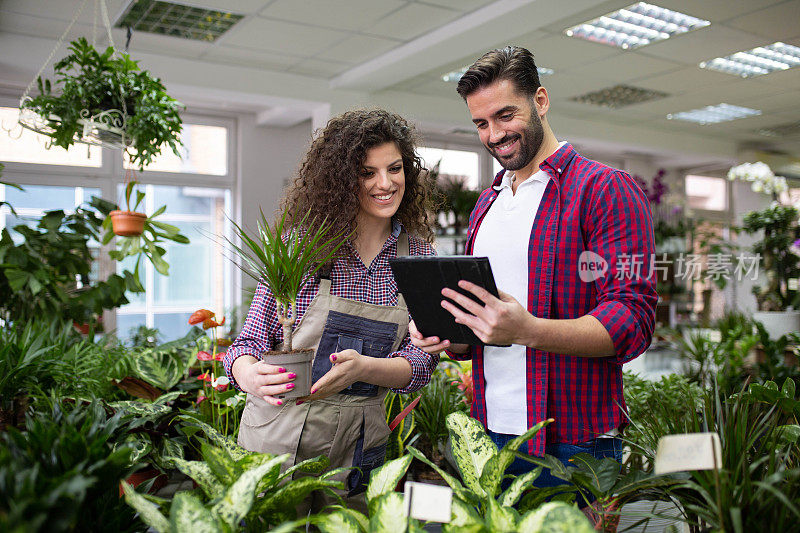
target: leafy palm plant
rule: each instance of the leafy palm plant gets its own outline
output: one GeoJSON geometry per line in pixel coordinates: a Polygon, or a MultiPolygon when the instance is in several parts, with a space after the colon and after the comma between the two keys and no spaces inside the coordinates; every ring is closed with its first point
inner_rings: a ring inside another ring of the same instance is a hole
{"type": "Polygon", "coordinates": [[[263,281],[269,288],[276,299],[278,320],[282,324],[285,351],[292,351],[292,338],[293,326],[296,319],[296,299],[304,280],[315,273],[333,258],[336,253],[352,234],[342,230],[334,232],[330,223],[325,219],[318,225],[307,214],[299,221],[288,219],[288,209],[271,227],[262,210],[256,237],[252,237],[241,227],[233,221],[236,235],[243,242],[242,247],[225,237],[235,252],[243,261],[242,270],[257,281],[263,281]]]}

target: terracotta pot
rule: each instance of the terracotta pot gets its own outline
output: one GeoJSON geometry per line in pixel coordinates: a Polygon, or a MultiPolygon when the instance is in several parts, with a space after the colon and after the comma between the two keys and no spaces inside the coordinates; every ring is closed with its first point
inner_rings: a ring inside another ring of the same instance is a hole
{"type": "Polygon", "coordinates": [[[112,223],[113,232],[119,236],[137,236],[143,233],[145,221],[148,216],[142,213],[127,211],[114,210],[109,213],[112,223]]]}
{"type": "MultiPolygon", "coordinates": [[[[134,488],[151,479],[156,478],[150,490],[150,493],[154,493],[165,486],[166,486],[168,479],[167,475],[155,469],[145,469],[131,474],[125,481],[134,488]]],[[[119,497],[124,497],[124,493],[121,482],[119,488],[119,497]]]]}
{"type": "Polygon", "coordinates": [[[262,355],[264,361],[270,364],[280,366],[286,368],[287,372],[295,373],[296,377],[293,381],[295,387],[290,391],[282,395],[275,396],[281,399],[288,399],[306,396],[310,394],[312,374],[312,366],[315,350],[305,349],[307,350],[294,350],[290,352],[278,351],[271,351],[262,355]]]}

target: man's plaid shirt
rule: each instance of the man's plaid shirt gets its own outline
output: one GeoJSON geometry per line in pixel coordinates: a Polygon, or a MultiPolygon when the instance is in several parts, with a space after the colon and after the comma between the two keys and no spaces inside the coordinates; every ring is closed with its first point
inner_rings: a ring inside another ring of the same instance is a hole
{"type": "MultiPolygon", "coordinates": [[[[657,295],[650,261],[655,251],[652,215],[647,199],[638,184],[626,173],[587,159],[576,153],[570,144],[565,144],[539,166],[550,178],[536,216],[529,243],[528,302],[521,302],[536,317],[552,319],[573,319],[589,314],[598,319],[609,332],[615,348],[615,356],[604,358],[575,357],[528,348],[526,367],[527,379],[528,428],[549,417],[556,420],[528,444],[528,453],[544,455],[546,443],[582,443],[626,424],[621,365],[645,351],[650,344],[654,328],[657,295]],[[592,251],[608,262],[608,271],[596,281],[583,282],[579,275],[581,253],[592,251]],[[640,272],[624,272],[632,261],[639,263],[640,272]]],[[[470,353],[473,363],[474,395],[471,414],[486,426],[485,386],[482,348],[473,346],[470,353]]],[[[493,186],[483,191],[470,217],[466,252],[471,254],[481,221],[498,194],[496,188],[502,180],[502,172],[496,176],[493,186]]]]}

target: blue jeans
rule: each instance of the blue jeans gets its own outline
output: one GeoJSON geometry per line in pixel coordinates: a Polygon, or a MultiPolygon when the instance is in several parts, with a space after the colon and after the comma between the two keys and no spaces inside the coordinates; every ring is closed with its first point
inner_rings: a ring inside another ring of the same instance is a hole
{"type": "MultiPolygon", "coordinates": [[[[621,463],[622,459],[622,441],[618,438],[601,437],[593,439],[583,443],[571,444],[554,443],[546,445],[545,453],[555,457],[567,466],[575,466],[568,461],[573,456],[579,453],[587,453],[599,459],[610,457],[621,463]]],[[[556,486],[569,483],[552,475],[549,469],[544,468],[533,485],[540,488],[556,486]]],[[[516,476],[535,469],[537,465],[517,457],[504,473],[516,476]]],[[[500,449],[517,435],[502,434],[487,430],[487,434],[500,449]]],[[[510,485],[511,479],[505,479],[502,484],[503,491],[510,485]]],[[[526,443],[519,447],[521,452],[527,453],[526,443]]],[[[586,505],[580,496],[578,502],[580,507],[586,505]]],[[[595,499],[590,495],[589,504],[595,499]]]]}

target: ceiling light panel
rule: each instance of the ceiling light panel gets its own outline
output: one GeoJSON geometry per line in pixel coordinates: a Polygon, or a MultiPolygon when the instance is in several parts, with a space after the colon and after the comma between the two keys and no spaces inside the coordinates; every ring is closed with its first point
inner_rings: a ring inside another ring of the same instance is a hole
{"type": "Polygon", "coordinates": [[[194,7],[157,0],[138,0],[132,2],[114,26],[120,28],[125,28],[129,27],[134,30],[202,41],[213,42],[244,17],[244,15],[194,7]]]}
{"type": "Polygon", "coordinates": [[[606,88],[570,98],[573,101],[615,109],[626,106],[643,102],[666,97],[667,93],[624,85],[618,85],[606,88]]]}
{"type": "Polygon", "coordinates": [[[779,70],[786,70],[800,65],[800,47],[785,44],[781,42],[777,42],[770,45],[736,53],[729,56],[716,58],[698,64],[702,68],[718,71],[746,78],[763,75],[779,70]]]}
{"type": "Polygon", "coordinates": [[[673,114],[668,114],[666,118],[672,120],[681,120],[705,125],[706,124],[720,123],[753,116],[757,116],[763,113],[759,110],[722,103],[714,106],[707,106],[701,109],[697,109],[673,114]]]}
{"type": "Polygon", "coordinates": [[[767,137],[779,138],[790,137],[800,135],[800,121],[794,122],[756,130],[757,134],[767,137]]]}
{"type": "Polygon", "coordinates": [[[627,49],[631,49],[643,46],[710,25],[710,21],[701,19],[644,2],[640,2],[624,8],[566,29],[565,35],[627,49]]]}
{"type": "MultiPolygon", "coordinates": [[[[463,75],[468,69],[470,67],[466,66],[458,70],[446,73],[447,74],[442,75],[442,80],[446,82],[458,82],[463,75]]],[[[536,67],[540,78],[554,74],[554,70],[549,68],[543,67],[536,67]]]]}

